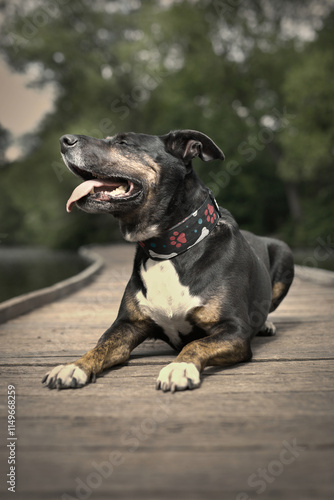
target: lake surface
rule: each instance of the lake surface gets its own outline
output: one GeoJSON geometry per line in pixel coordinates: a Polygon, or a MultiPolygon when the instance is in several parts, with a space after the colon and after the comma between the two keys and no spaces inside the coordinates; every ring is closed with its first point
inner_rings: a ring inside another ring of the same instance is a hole
{"type": "Polygon", "coordinates": [[[21,247],[0,247],[0,302],[22,294],[46,287],[77,274],[88,266],[88,261],[75,252],[69,251],[60,251],[41,248],[21,247]]]}
{"type": "MultiPolygon", "coordinates": [[[[87,261],[76,252],[72,251],[59,251],[42,248],[22,247],[10,247],[0,246],[0,302],[22,294],[43,288],[75,275],[80,272],[88,266],[87,261]]],[[[322,253],[316,253],[310,250],[300,250],[295,252],[295,263],[315,268],[324,268],[334,271],[334,252],[322,253]]]]}
{"type": "Polygon", "coordinates": [[[294,251],[294,258],[295,264],[310,267],[316,269],[325,269],[330,271],[334,271],[334,249],[327,247],[322,248],[320,247],[313,250],[302,250],[304,249],[294,251]]]}

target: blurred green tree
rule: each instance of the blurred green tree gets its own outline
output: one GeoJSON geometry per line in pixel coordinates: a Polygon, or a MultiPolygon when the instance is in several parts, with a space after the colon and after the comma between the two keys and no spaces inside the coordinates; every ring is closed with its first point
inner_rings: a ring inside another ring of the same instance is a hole
{"type": "Polygon", "coordinates": [[[279,176],[288,183],[295,207],[295,224],[290,225],[290,229],[294,231],[296,244],[305,243],[311,244],[320,236],[327,238],[333,231],[334,195],[334,88],[333,84],[334,64],[333,46],[334,42],[334,12],[325,21],[317,39],[309,45],[307,50],[300,57],[298,63],[291,68],[284,82],[283,93],[286,102],[293,115],[291,126],[280,133],[280,144],[282,153],[279,162],[279,176]]]}
{"type": "MultiPolygon", "coordinates": [[[[241,225],[260,233],[276,233],[285,228],[289,213],[299,226],[301,235],[306,227],[303,219],[296,219],[291,194],[291,179],[286,174],[291,157],[300,149],[290,139],[296,126],[293,121],[299,111],[288,95],[297,92],[301,98],[298,85],[306,87],[301,75],[293,90],[291,71],[299,65],[310,65],[307,55],[308,44],[302,41],[302,32],[308,29],[312,33],[325,13],[315,12],[313,0],[291,2],[284,0],[278,5],[273,0],[221,1],[121,1],[55,0],[52,4],[34,0],[14,5],[7,0],[2,3],[3,17],[1,50],[8,63],[17,71],[30,71],[37,75],[32,84],[37,86],[56,85],[57,94],[53,111],[44,118],[37,132],[26,141],[30,146],[25,157],[2,170],[3,185],[6,192],[8,206],[19,216],[8,222],[11,240],[57,246],[72,246],[97,241],[109,241],[118,237],[117,225],[105,216],[89,216],[78,211],[68,216],[64,209],[66,199],[78,181],[65,168],[59,154],[58,138],[65,133],[78,133],[101,137],[128,130],[157,134],[180,128],[198,129],[212,137],[223,149],[227,158],[225,164],[196,162],[196,168],[222,204],[232,211],[241,225]]],[[[316,120],[310,128],[311,140],[321,133],[316,120]]],[[[292,243],[295,232],[286,232],[292,243]]],[[[312,201],[316,206],[320,199],[317,194],[312,201]]],[[[322,150],[329,163],[328,148],[322,150]]],[[[294,169],[301,163],[294,160],[294,169]]],[[[305,196],[308,192],[299,192],[299,196],[305,196]]]]}
{"type": "Polygon", "coordinates": [[[11,133],[0,124],[0,167],[6,163],[6,151],[8,148],[11,142],[11,133]]]}

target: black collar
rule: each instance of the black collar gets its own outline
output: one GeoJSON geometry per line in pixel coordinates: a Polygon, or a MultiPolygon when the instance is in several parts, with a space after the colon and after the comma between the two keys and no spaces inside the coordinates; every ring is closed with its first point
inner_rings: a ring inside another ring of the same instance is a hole
{"type": "Polygon", "coordinates": [[[219,207],[211,191],[209,191],[206,199],[202,205],[198,209],[176,225],[166,231],[159,237],[154,237],[147,240],[138,242],[150,258],[154,260],[163,260],[170,259],[186,251],[204,239],[214,228],[219,220],[220,214],[219,207]]]}

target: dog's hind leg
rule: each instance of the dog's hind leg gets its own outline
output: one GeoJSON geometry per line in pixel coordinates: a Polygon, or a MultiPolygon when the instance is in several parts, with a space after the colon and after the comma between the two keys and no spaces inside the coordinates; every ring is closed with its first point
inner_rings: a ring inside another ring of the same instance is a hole
{"type": "Polygon", "coordinates": [[[274,311],[282,301],[287,294],[294,278],[294,265],[292,252],[288,246],[283,242],[270,238],[266,238],[269,258],[270,262],[270,273],[272,284],[272,302],[270,312],[274,311]]]}
{"type": "Polygon", "coordinates": [[[267,320],[261,329],[257,334],[257,336],[261,336],[265,337],[270,336],[275,336],[276,332],[276,327],[272,322],[267,320]]]}

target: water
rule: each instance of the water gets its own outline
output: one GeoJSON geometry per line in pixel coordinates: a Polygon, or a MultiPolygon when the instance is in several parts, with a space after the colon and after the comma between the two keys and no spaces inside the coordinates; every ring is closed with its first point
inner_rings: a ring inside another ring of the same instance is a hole
{"type": "Polygon", "coordinates": [[[314,268],[325,269],[330,271],[334,271],[334,248],[321,248],[317,251],[306,249],[299,249],[294,251],[294,260],[295,264],[314,268]]]}
{"type": "Polygon", "coordinates": [[[75,252],[50,250],[42,248],[20,247],[0,247],[0,302],[25,293],[49,286],[57,282],[70,277],[78,273],[87,267],[87,261],[75,252]]]}
{"type": "MultiPolygon", "coordinates": [[[[87,267],[87,261],[75,252],[50,250],[42,248],[20,247],[8,247],[0,246],[0,302],[25,293],[49,286],[57,282],[72,276],[78,273],[87,267]]],[[[334,271],[334,261],[333,252],[329,253],[328,256],[321,255],[321,260],[316,260],[313,252],[309,250],[300,250],[295,252],[295,264],[307,265],[311,267],[328,269],[334,271]]]]}

